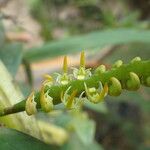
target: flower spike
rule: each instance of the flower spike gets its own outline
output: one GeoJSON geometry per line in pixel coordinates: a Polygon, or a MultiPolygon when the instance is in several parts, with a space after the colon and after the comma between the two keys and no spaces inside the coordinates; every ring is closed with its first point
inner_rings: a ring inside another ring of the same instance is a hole
{"type": "MultiPolygon", "coordinates": [[[[62,70],[62,74],[59,74],[55,82],[50,75],[45,75],[45,80],[42,84],[41,90],[35,93],[33,91],[27,98],[27,99],[17,103],[10,107],[6,107],[4,108],[0,106],[0,116],[3,116],[20,112],[25,110],[28,115],[35,114],[39,109],[48,112],[52,110],[54,106],[59,104],[63,103],[67,109],[80,109],[84,101],[88,99],[89,101],[94,103],[98,103],[104,100],[105,96],[108,94],[111,96],[119,96],[123,90],[137,90],[140,88],[140,84],[150,87],[150,59],[146,60],[142,60],[138,57],[135,58],[127,64],[122,64],[121,60],[117,61],[112,67],[111,69],[106,70],[106,67],[103,65],[101,65],[97,68],[92,70],[92,77],[90,70],[85,68],[85,55],[82,51],[80,58],[80,66],[77,70],[76,68],[73,70],[73,74],[68,74],[67,56],[64,57],[63,65],[62,70]]],[[[62,108],[58,106],[57,109],[62,108]]]]}
{"type": "Polygon", "coordinates": [[[84,52],[81,52],[80,59],[80,65],[79,69],[75,68],[73,68],[73,74],[76,79],[80,80],[84,80],[86,78],[90,77],[91,75],[90,69],[86,69],[85,66],[85,56],[84,52]]]}
{"type": "Polygon", "coordinates": [[[44,112],[51,112],[49,111],[53,110],[54,105],[53,104],[53,98],[48,95],[48,92],[50,91],[47,90],[46,94],[44,90],[45,90],[44,84],[41,89],[40,97],[40,101],[41,107],[44,112]]]}
{"type": "Polygon", "coordinates": [[[96,87],[88,88],[85,82],[84,84],[86,93],[88,100],[92,102],[92,103],[96,103],[95,104],[100,102],[104,100],[104,98],[107,94],[108,92],[108,88],[107,84],[104,85],[104,89],[101,83],[100,81],[100,85],[99,89],[94,88],[96,87]]]}
{"type": "Polygon", "coordinates": [[[36,102],[34,101],[35,95],[34,97],[34,92],[32,92],[29,96],[26,101],[25,108],[26,113],[30,116],[31,115],[35,114],[37,111],[36,106],[36,102]]]}

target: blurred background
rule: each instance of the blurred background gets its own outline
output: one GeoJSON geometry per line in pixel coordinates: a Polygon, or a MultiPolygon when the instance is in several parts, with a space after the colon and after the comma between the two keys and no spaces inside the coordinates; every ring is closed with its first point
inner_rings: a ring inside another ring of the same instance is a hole
{"type": "MultiPolygon", "coordinates": [[[[78,67],[79,63],[79,54],[83,49],[86,53],[86,62],[87,68],[95,68],[101,64],[103,64],[109,69],[116,60],[121,59],[126,63],[136,56],[140,56],[143,60],[150,59],[150,0],[56,0],[0,0],[0,72],[1,76],[0,83],[0,104],[4,107],[12,105],[28,96],[32,89],[39,90],[41,83],[43,79],[43,75],[47,73],[52,75],[56,72],[61,72],[63,59],[64,54],[69,56],[69,67],[78,67]]],[[[136,92],[131,92],[125,91],[118,97],[111,97],[107,96],[105,102],[95,105],[87,102],[79,112],[68,112],[60,109],[51,113],[45,114],[40,112],[33,117],[28,117],[25,113],[21,113],[7,117],[0,118],[0,124],[29,134],[48,144],[51,149],[74,150],[82,150],[86,149],[93,150],[150,150],[150,88],[142,87],[136,92]]],[[[18,137],[18,134],[13,135],[18,137]]]]}

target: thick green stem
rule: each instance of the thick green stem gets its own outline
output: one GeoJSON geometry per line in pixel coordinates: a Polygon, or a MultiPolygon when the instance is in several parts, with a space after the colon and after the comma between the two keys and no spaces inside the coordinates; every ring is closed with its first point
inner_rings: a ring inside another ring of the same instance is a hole
{"type": "MultiPolygon", "coordinates": [[[[114,77],[118,79],[120,81],[122,88],[122,89],[126,89],[126,83],[129,78],[130,71],[131,72],[133,72],[138,75],[139,78],[141,83],[142,84],[146,85],[146,83],[145,82],[148,77],[150,77],[150,60],[146,61],[138,61],[133,63],[125,64],[117,68],[113,68],[110,70],[106,71],[102,73],[101,72],[93,74],[92,76],[85,80],[74,80],[69,83],[70,84],[64,85],[55,85],[51,86],[49,90],[49,94],[53,99],[53,103],[56,105],[60,103],[61,103],[61,93],[66,91],[67,89],[67,88],[71,86],[71,88],[69,92],[69,94],[73,92],[75,90],[77,90],[77,95],[80,95],[81,93],[81,92],[85,91],[84,84],[85,82],[88,88],[89,87],[93,87],[98,88],[100,82],[104,85],[105,83],[109,83],[110,79],[110,78],[114,77]]],[[[4,109],[0,111],[0,116],[2,116],[15,113],[20,112],[25,110],[25,104],[26,100],[24,100],[20,102],[11,107],[7,108],[4,108],[4,109]]],[[[35,98],[36,104],[37,102],[37,106],[38,110],[41,106],[40,105],[40,92],[37,92],[35,98]]]]}

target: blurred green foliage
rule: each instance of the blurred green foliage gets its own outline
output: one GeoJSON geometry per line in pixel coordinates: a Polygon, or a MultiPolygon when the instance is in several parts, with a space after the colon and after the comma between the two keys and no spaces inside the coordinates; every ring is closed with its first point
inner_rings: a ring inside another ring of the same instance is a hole
{"type": "Polygon", "coordinates": [[[142,43],[150,43],[150,32],[149,30],[145,30],[127,29],[122,28],[120,29],[113,29],[101,31],[98,31],[90,33],[80,36],[72,37],[57,41],[54,41],[43,45],[43,46],[35,48],[32,48],[25,52],[24,55],[25,59],[31,62],[34,61],[38,61],[49,58],[56,57],[62,55],[68,54],[72,54],[76,52],[79,52],[83,50],[97,51],[101,52],[104,51],[104,47],[112,45],[127,44],[135,42],[142,43]]]}
{"type": "Polygon", "coordinates": [[[51,146],[47,145],[39,140],[28,135],[17,131],[13,129],[3,128],[5,127],[1,128],[0,129],[0,147],[2,150],[6,149],[4,150],[20,150],[18,149],[27,150],[25,149],[32,150],[49,150],[50,148],[55,150],[56,148],[53,146],[51,146]]]}
{"type": "Polygon", "coordinates": [[[29,3],[31,7],[31,11],[33,16],[38,20],[42,27],[41,35],[43,36],[46,41],[48,41],[56,38],[53,34],[55,30],[60,29],[64,32],[63,38],[66,37],[76,34],[86,33],[90,31],[101,29],[111,28],[126,27],[142,28],[144,27],[148,28],[149,26],[149,21],[139,22],[139,18],[141,17],[141,13],[142,9],[137,9],[134,11],[132,11],[130,4],[128,1],[118,0],[108,1],[110,0],[50,0],[52,1],[46,0],[30,0],[29,3]]]}

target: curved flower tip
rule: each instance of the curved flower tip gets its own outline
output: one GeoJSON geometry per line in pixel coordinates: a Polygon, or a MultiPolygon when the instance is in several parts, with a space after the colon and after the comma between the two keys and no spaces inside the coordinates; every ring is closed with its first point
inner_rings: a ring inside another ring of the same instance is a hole
{"type": "Polygon", "coordinates": [[[76,90],[72,92],[71,95],[68,96],[68,101],[67,99],[66,107],[67,109],[71,109],[73,106],[73,102],[75,99],[76,93],[77,95],[77,90],[76,90]]]}
{"type": "Polygon", "coordinates": [[[98,103],[104,100],[104,97],[107,95],[108,91],[108,85],[106,84],[105,83],[104,88],[101,83],[100,81],[100,86],[97,90],[95,87],[89,88],[87,86],[85,82],[84,84],[86,93],[88,100],[92,102],[93,103],[98,103]]]}
{"type": "Polygon", "coordinates": [[[79,97],[80,98],[76,97],[77,93],[77,90],[75,90],[69,95],[68,93],[71,88],[71,85],[65,92],[64,94],[62,91],[61,96],[61,100],[67,109],[79,109],[81,106],[83,102],[82,96],[83,94],[83,92],[82,92],[79,97]]]}
{"type": "Polygon", "coordinates": [[[106,82],[101,92],[100,93],[100,98],[103,99],[108,93],[108,86],[106,82]]]}
{"type": "Polygon", "coordinates": [[[80,67],[86,68],[85,67],[85,52],[83,50],[80,55],[80,67]]]}
{"type": "Polygon", "coordinates": [[[45,74],[44,77],[46,79],[43,83],[44,87],[45,86],[51,87],[53,84],[53,80],[52,76],[51,76],[47,74],[45,74]]]}
{"type": "Polygon", "coordinates": [[[63,72],[66,73],[68,72],[68,65],[67,56],[65,56],[63,62],[63,72]]]}
{"type": "Polygon", "coordinates": [[[48,95],[48,91],[49,92],[48,90],[45,94],[44,88],[45,90],[44,84],[41,89],[40,97],[40,101],[41,107],[44,112],[51,112],[49,111],[53,110],[54,105],[53,104],[53,98],[48,95]]]}
{"type": "Polygon", "coordinates": [[[32,92],[29,96],[26,101],[25,108],[26,113],[29,115],[35,114],[37,111],[36,106],[36,102],[34,101],[35,95],[34,97],[34,92],[32,92]]]}

